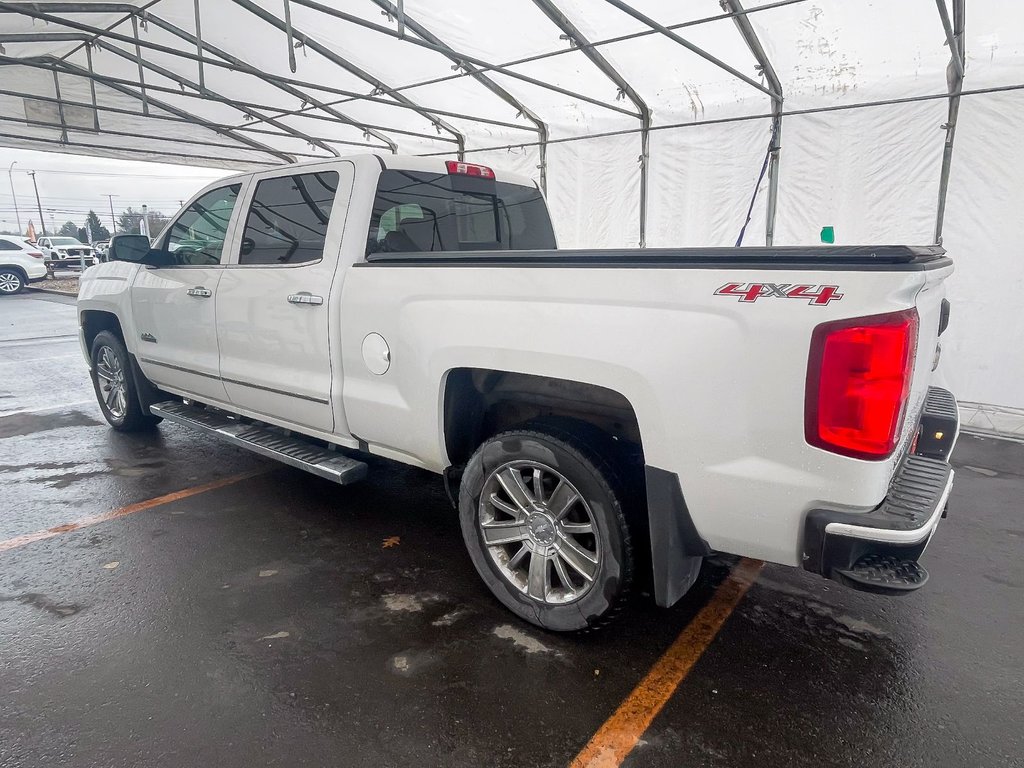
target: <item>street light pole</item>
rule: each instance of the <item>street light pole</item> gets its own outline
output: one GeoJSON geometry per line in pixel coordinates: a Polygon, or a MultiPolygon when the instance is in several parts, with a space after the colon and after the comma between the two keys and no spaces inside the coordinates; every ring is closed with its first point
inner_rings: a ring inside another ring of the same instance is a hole
{"type": "Polygon", "coordinates": [[[10,165],[8,170],[9,178],[16,217],[18,232],[21,234],[20,214],[18,208],[15,189],[13,182],[13,176],[12,171],[14,166],[19,161],[13,161],[10,165]]]}
{"type": "Polygon", "coordinates": [[[43,236],[47,236],[44,218],[35,177],[37,172],[33,171],[28,172],[32,179],[37,203],[37,207],[40,219],[40,224],[42,228],[43,236]]]}
{"type": "Polygon", "coordinates": [[[117,224],[115,216],[112,202],[112,198],[117,195],[107,194],[109,204],[110,208],[110,212],[112,223],[111,235],[115,234],[117,230],[117,224]]]}

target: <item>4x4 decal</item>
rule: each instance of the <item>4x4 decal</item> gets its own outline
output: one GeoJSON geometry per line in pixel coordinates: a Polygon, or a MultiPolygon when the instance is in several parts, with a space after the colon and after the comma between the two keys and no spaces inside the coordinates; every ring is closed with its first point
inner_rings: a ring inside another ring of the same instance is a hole
{"type": "Polygon", "coordinates": [[[845,294],[839,293],[839,286],[832,285],[784,284],[762,283],[738,283],[732,282],[724,285],[715,291],[714,295],[738,297],[740,303],[751,303],[762,297],[778,298],[801,299],[807,300],[810,305],[821,306],[826,305],[833,300],[837,301],[842,299],[845,294]]]}

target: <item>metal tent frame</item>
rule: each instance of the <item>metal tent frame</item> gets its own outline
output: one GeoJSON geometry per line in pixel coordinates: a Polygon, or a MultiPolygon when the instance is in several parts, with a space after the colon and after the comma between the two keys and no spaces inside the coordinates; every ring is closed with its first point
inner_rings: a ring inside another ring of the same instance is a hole
{"type": "Polygon", "coordinates": [[[547,149],[552,143],[640,133],[639,245],[645,246],[648,214],[649,138],[653,130],[771,118],[771,132],[766,155],[766,245],[774,241],[782,151],[782,125],[784,116],[899,103],[917,99],[947,98],[948,106],[934,237],[940,243],[965,64],[964,38],[965,0],[934,0],[952,58],[947,73],[948,93],[787,112],[779,79],[749,17],[807,0],[779,0],[745,10],[740,0],[721,0],[722,14],[666,26],[621,0],[603,0],[643,26],[641,31],[602,40],[590,40],[554,0],[532,0],[570,46],[506,62],[489,62],[460,51],[406,12],[403,0],[371,0],[389,23],[381,25],[314,0],[281,0],[280,15],[251,0],[229,0],[232,5],[280,32],[290,72],[297,73],[296,48],[307,49],[369,87],[368,93],[266,72],[202,37],[201,0],[194,0],[195,34],[159,15],[160,0],[140,4],[97,2],[0,2],[0,17],[11,14],[45,23],[47,31],[0,35],[0,67],[24,66],[53,73],[54,97],[1,88],[0,95],[28,98],[57,105],[59,125],[0,115],[0,121],[60,130],[60,138],[0,132],[0,140],[94,150],[99,154],[109,146],[68,136],[85,129],[67,124],[65,108],[91,108],[94,134],[169,143],[174,147],[146,149],[118,146],[118,150],[188,161],[224,159],[223,155],[198,154],[178,148],[180,144],[236,151],[245,163],[259,165],[341,155],[336,146],[353,146],[398,153],[400,136],[451,144],[460,160],[469,152],[498,148],[537,147],[540,185],[546,190],[548,180],[547,149]],[[636,89],[599,49],[606,46],[651,35],[665,37],[769,98],[769,113],[655,126],[652,111],[636,89]],[[293,5],[445,57],[454,74],[406,84],[388,83],[293,23],[293,5]],[[639,128],[550,139],[549,124],[539,110],[513,94],[496,79],[498,75],[638,120],[639,128]],[[578,51],[611,82],[632,109],[517,71],[514,67],[559,56],[578,51]],[[510,107],[523,122],[438,108],[407,95],[410,91],[467,77],[510,107]],[[688,40],[680,30],[730,18],[757,65],[760,81],[738,70],[688,40]],[[178,138],[101,128],[101,111],[168,123],[188,123],[210,132],[210,138],[178,138]],[[255,79],[270,93],[301,102],[298,108],[283,108],[238,94],[214,91],[207,80],[211,67],[255,79]],[[342,107],[353,102],[368,102],[418,115],[437,135],[396,125],[371,123],[353,118],[342,107]],[[466,150],[466,135],[451,119],[534,133],[534,140],[466,150]],[[241,113],[243,119],[236,124],[207,118],[159,97],[164,94],[214,103],[241,113]],[[5,54],[3,44],[75,42],[79,44],[62,56],[17,57],[5,54]],[[96,72],[93,52],[103,52],[136,65],[135,80],[96,72]],[[297,119],[347,126],[361,133],[363,140],[315,134],[288,121],[297,119]],[[88,80],[89,103],[61,97],[61,76],[88,80]],[[138,111],[98,103],[97,88],[109,89],[138,103],[138,111]],[[311,151],[285,151],[267,143],[271,138],[301,140],[311,151]],[[179,46],[162,45],[140,35],[152,25],[172,37],[179,46]],[[115,15],[119,19],[103,28],[68,16],[115,15]],[[84,47],[87,60],[85,68],[68,60],[84,47]],[[132,34],[116,31],[129,23],[132,34]],[[329,101],[313,93],[331,94],[329,101]]]}

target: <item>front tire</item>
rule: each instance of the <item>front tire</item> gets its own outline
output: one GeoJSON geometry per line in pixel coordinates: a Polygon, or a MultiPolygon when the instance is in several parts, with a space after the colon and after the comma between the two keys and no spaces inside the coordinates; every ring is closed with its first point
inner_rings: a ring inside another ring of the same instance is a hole
{"type": "Polygon", "coordinates": [[[633,556],[617,472],[590,443],[572,432],[553,428],[504,432],[486,441],[469,460],[462,478],[459,500],[461,531],[475,568],[495,596],[511,611],[532,624],[554,631],[588,631],[606,625],[626,603],[633,571],[633,556]]]}
{"type": "Polygon", "coordinates": [[[124,432],[135,432],[153,428],[161,419],[142,409],[132,372],[130,356],[121,339],[110,331],[101,331],[94,339],[91,350],[92,369],[91,376],[99,406],[107,422],[116,430],[124,432]]]}
{"type": "Polygon", "coordinates": [[[16,269],[2,268],[0,271],[0,294],[7,295],[14,295],[19,293],[25,288],[25,280],[20,272],[16,269]]]}

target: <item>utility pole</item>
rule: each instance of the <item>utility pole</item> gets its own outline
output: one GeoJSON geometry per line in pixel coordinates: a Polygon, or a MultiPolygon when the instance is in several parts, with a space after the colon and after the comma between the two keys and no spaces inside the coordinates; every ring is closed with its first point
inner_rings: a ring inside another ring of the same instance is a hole
{"type": "Polygon", "coordinates": [[[20,220],[20,214],[18,208],[15,189],[13,182],[13,175],[12,173],[14,165],[19,161],[13,161],[10,165],[8,171],[12,197],[14,202],[14,207],[16,215],[17,227],[20,235],[22,231],[20,220]]]}
{"type": "Polygon", "coordinates": [[[115,234],[117,230],[117,224],[115,216],[112,202],[112,198],[118,195],[107,194],[108,199],[110,208],[110,212],[112,223],[111,235],[115,234]]]}
{"type": "Polygon", "coordinates": [[[28,173],[32,178],[37,203],[37,207],[40,219],[40,224],[42,228],[43,236],[47,236],[44,218],[40,200],[35,175],[36,177],[36,171],[29,171],[28,173]]]}

